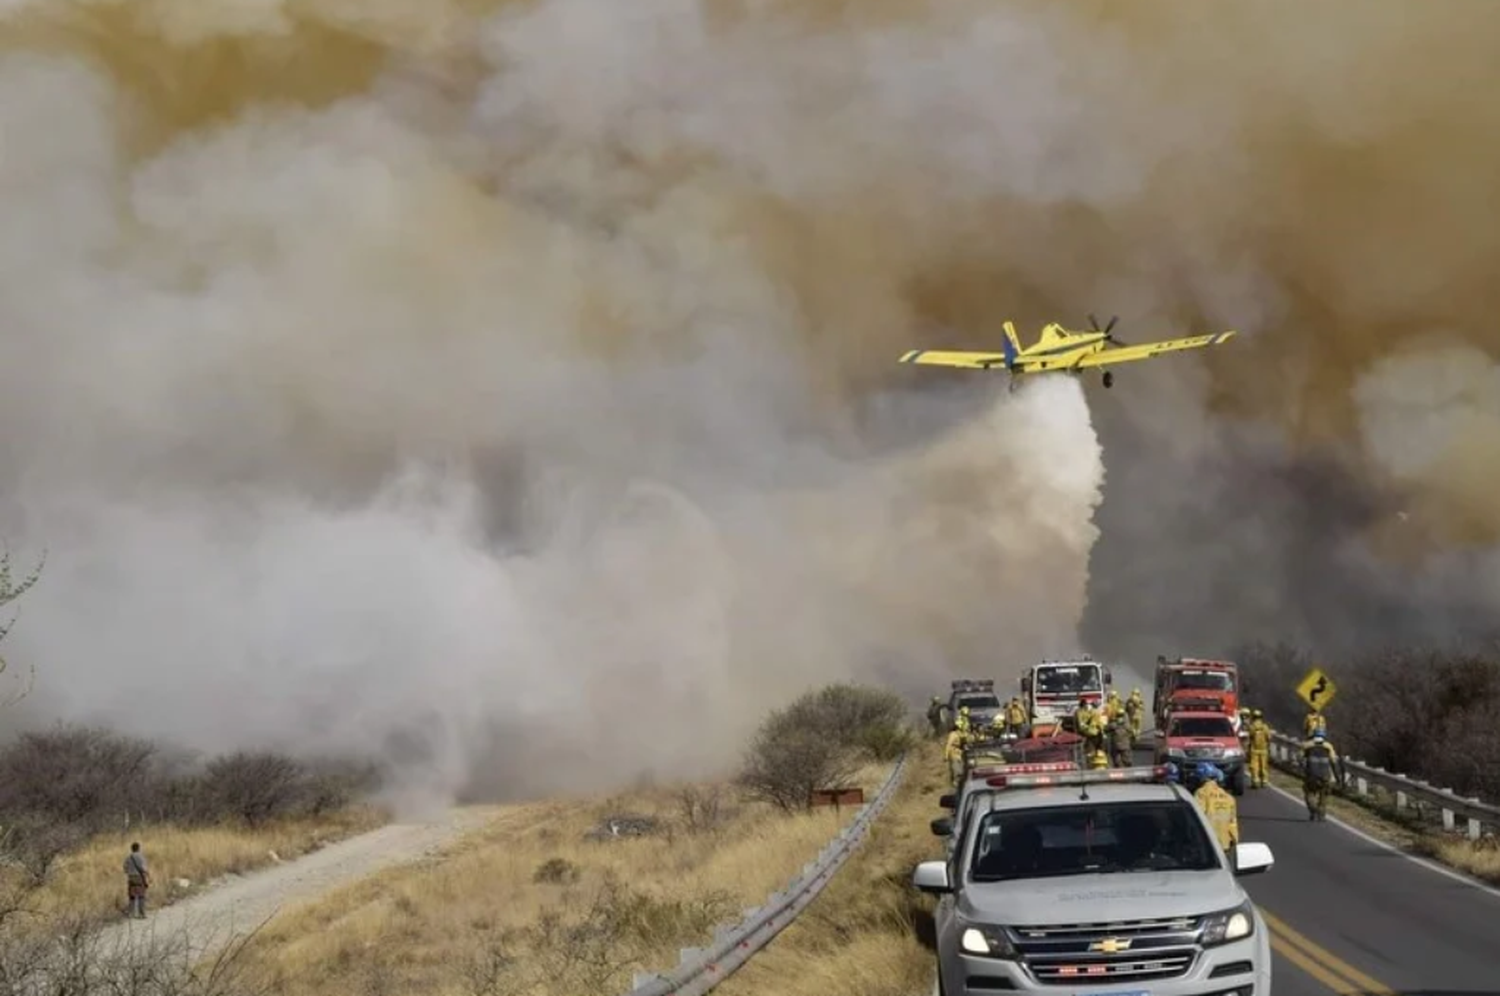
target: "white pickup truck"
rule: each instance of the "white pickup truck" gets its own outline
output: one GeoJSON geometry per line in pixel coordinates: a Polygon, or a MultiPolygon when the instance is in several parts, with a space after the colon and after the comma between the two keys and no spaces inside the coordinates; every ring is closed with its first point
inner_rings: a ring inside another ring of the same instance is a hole
{"type": "Polygon", "coordinates": [[[936,913],[938,988],[944,996],[993,996],[994,992],[1089,996],[1267,996],[1271,991],[1271,956],[1266,925],[1236,877],[1269,871],[1275,860],[1265,843],[1240,843],[1228,854],[1218,846],[1207,820],[1186,790],[1168,781],[1164,766],[1105,770],[1005,775],[985,779],[985,789],[966,792],[958,824],[934,820],[933,832],[957,834],[946,860],[923,862],[914,870],[913,886],[939,897],[936,913]]]}

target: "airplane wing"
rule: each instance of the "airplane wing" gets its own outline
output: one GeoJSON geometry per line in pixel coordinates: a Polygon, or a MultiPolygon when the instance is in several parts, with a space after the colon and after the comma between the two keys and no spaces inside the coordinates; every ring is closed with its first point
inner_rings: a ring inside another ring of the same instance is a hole
{"type": "Polygon", "coordinates": [[[909,364],[931,365],[973,369],[1005,369],[1007,365],[1006,355],[1001,352],[977,352],[942,350],[918,350],[909,350],[901,356],[899,362],[909,364]]]}
{"type": "Polygon", "coordinates": [[[1083,356],[1068,368],[1073,369],[1101,367],[1114,364],[1148,359],[1162,353],[1199,348],[1221,344],[1237,334],[1233,329],[1219,333],[1112,348],[1083,356]]]}

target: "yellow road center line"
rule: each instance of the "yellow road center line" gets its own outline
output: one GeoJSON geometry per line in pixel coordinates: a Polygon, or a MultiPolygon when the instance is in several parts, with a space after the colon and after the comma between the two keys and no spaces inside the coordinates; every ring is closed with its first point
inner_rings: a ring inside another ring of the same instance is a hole
{"type": "MultiPolygon", "coordinates": [[[[1261,908],[1262,917],[1272,930],[1273,940],[1282,940],[1286,948],[1296,948],[1301,955],[1316,962],[1353,983],[1355,987],[1353,992],[1375,996],[1395,996],[1394,991],[1336,956],[1289,926],[1278,918],[1261,908]]],[[[1286,949],[1283,954],[1291,960],[1303,967],[1286,949]]],[[[1326,984],[1326,979],[1318,978],[1326,984]]]]}
{"type": "Polygon", "coordinates": [[[1273,931],[1270,943],[1273,950],[1285,958],[1326,988],[1339,996],[1360,996],[1360,989],[1357,984],[1334,974],[1290,944],[1273,931]]]}

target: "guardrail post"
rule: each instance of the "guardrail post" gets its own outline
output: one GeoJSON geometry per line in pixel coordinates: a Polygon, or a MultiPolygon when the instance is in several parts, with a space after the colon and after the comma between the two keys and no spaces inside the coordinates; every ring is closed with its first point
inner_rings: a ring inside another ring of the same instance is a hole
{"type": "Polygon", "coordinates": [[[1450,832],[1454,830],[1455,826],[1455,812],[1447,808],[1443,808],[1441,811],[1442,822],[1444,831],[1450,832]]]}
{"type": "Polygon", "coordinates": [[[1407,792],[1398,789],[1395,793],[1395,808],[1398,810],[1403,810],[1407,808],[1408,802],[1407,792]]]}
{"type": "Polygon", "coordinates": [[[1356,789],[1359,795],[1366,796],[1369,794],[1369,781],[1364,777],[1357,777],[1355,780],[1356,789]]]}
{"type": "Polygon", "coordinates": [[[1468,838],[1477,842],[1481,835],[1481,828],[1479,820],[1471,817],[1467,821],[1468,838]]]}

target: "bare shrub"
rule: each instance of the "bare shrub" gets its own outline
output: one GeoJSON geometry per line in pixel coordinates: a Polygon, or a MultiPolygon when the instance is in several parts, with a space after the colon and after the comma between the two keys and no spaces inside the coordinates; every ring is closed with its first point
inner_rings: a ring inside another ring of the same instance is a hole
{"type": "Polygon", "coordinates": [[[812,793],[818,789],[844,785],[859,770],[860,762],[856,753],[818,730],[763,728],[752,741],[745,764],[736,781],[750,796],[770,803],[785,811],[811,808],[812,793]]]}
{"type": "Polygon", "coordinates": [[[683,827],[691,833],[705,833],[718,829],[722,824],[726,815],[724,811],[725,798],[722,786],[716,784],[707,787],[686,786],[677,793],[678,810],[683,827]]]}
{"type": "Polygon", "coordinates": [[[155,749],[151,742],[93,727],[61,726],[51,730],[23,733],[0,753],[0,813],[27,813],[62,823],[86,825],[95,830],[104,817],[120,817],[129,810],[133,800],[152,795],[160,786],[152,765],[155,749]]]}
{"type": "Polygon", "coordinates": [[[194,947],[185,931],[170,935],[135,935],[110,943],[91,916],[44,916],[31,907],[38,885],[34,882],[23,883],[0,898],[0,996],[259,996],[273,988],[253,976],[242,954],[258,930],[222,946],[214,958],[203,960],[201,945],[194,947]]]}
{"type": "MultiPolygon", "coordinates": [[[[0,608],[16,601],[39,581],[45,558],[25,577],[17,580],[8,550],[0,550],[0,608]]],[[[35,676],[35,668],[27,668],[24,676],[9,674],[9,662],[0,655],[0,677],[19,679],[12,685],[0,687],[0,708],[14,705],[29,695],[35,676]]],[[[0,623],[0,642],[7,636],[14,622],[14,616],[11,622],[0,623]]]]}
{"type": "Polygon", "coordinates": [[[294,812],[303,800],[306,787],[306,773],[302,765],[294,759],[276,753],[241,751],[210,761],[202,776],[202,796],[211,810],[236,817],[252,828],[260,826],[274,818],[294,812]]]}
{"type": "Polygon", "coordinates": [[[553,884],[567,884],[577,881],[580,875],[580,870],[573,862],[561,857],[552,857],[538,865],[533,874],[533,881],[538,883],[553,884]]]}
{"type": "Polygon", "coordinates": [[[8,866],[23,870],[31,885],[40,886],[47,881],[58,859],[68,852],[83,844],[87,837],[85,830],[78,824],[57,823],[44,816],[30,814],[13,817],[0,831],[0,856],[8,866]]]}
{"type": "Polygon", "coordinates": [[[916,742],[907,707],[900,697],[888,691],[838,683],[806,694],[784,708],[771,713],[761,725],[748,750],[737,783],[752,796],[786,810],[810,808],[813,790],[845,785],[866,760],[891,761],[916,742]]]}
{"type": "Polygon", "coordinates": [[[580,918],[569,917],[561,910],[546,911],[528,932],[532,950],[540,953],[528,967],[534,974],[531,985],[546,979],[568,992],[616,992],[628,987],[630,970],[657,949],[705,938],[716,925],[731,918],[737,906],[729,893],[711,892],[685,899],[661,899],[610,876],[600,886],[580,918]]]}

